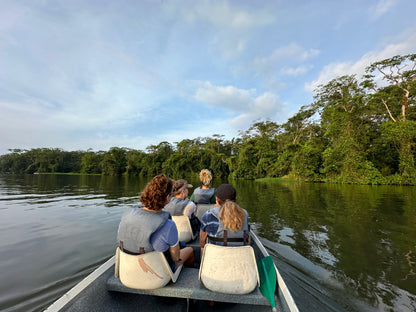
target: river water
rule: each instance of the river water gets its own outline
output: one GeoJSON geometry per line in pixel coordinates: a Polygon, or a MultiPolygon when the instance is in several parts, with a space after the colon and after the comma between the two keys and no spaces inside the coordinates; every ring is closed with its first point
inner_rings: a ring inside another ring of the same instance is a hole
{"type": "MultiPolygon", "coordinates": [[[[277,181],[273,182],[231,181],[237,189],[237,202],[249,212],[252,227],[271,254],[301,311],[416,311],[416,187],[370,186],[315,184],[277,181]]],[[[130,206],[137,202],[138,194],[148,180],[139,178],[87,176],[51,175],[2,175],[0,182],[0,311],[42,311],[49,305],[112,255],[116,247],[116,233],[121,214],[130,206]]],[[[199,181],[190,181],[196,186],[199,181]]]]}

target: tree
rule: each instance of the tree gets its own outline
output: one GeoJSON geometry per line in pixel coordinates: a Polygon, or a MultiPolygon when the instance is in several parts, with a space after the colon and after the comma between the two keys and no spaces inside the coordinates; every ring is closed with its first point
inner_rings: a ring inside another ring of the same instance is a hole
{"type": "Polygon", "coordinates": [[[81,171],[82,173],[93,174],[101,174],[102,172],[102,164],[104,157],[105,152],[102,151],[95,153],[89,149],[86,153],[84,153],[81,159],[81,171]]]}
{"type": "Polygon", "coordinates": [[[108,152],[104,154],[104,157],[102,163],[102,173],[106,175],[117,176],[121,175],[125,172],[126,168],[126,158],[127,150],[124,148],[112,147],[108,152]]]}
{"type": "Polygon", "coordinates": [[[371,182],[367,178],[378,174],[373,164],[367,160],[366,156],[368,134],[368,128],[369,119],[365,118],[368,107],[365,104],[365,93],[363,88],[359,84],[355,76],[343,76],[332,80],[325,85],[319,87],[315,99],[315,107],[321,112],[321,125],[325,132],[324,135],[329,139],[328,146],[323,153],[323,166],[322,171],[329,179],[341,182],[354,183],[358,182],[365,183],[371,182]]]}
{"type": "Polygon", "coordinates": [[[398,148],[399,154],[399,171],[401,175],[407,179],[411,179],[416,178],[415,157],[415,153],[414,149],[415,143],[415,131],[416,113],[415,109],[416,99],[416,54],[408,54],[410,55],[396,56],[371,64],[367,69],[366,79],[362,85],[373,92],[372,99],[375,103],[379,102],[383,105],[390,121],[382,127],[383,135],[388,142],[394,142],[398,148]],[[380,87],[376,81],[375,73],[379,73],[384,81],[388,82],[388,86],[380,87]]]}

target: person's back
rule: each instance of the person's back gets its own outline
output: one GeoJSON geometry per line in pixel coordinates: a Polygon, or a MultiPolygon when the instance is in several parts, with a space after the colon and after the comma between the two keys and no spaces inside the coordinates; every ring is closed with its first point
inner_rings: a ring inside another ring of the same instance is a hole
{"type": "Polygon", "coordinates": [[[169,213],[163,211],[153,212],[148,211],[139,206],[131,209],[124,213],[121,219],[117,236],[117,239],[127,253],[136,254],[153,251],[154,249],[150,242],[150,237],[157,232],[163,227],[170,217],[169,213]]]}
{"type": "Polygon", "coordinates": [[[207,169],[203,169],[200,173],[200,178],[201,186],[195,189],[192,195],[191,196],[190,200],[196,203],[197,204],[214,204],[216,203],[215,198],[215,188],[211,188],[212,182],[212,176],[211,172],[207,169]]]}
{"type": "Polygon", "coordinates": [[[200,240],[201,252],[207,242],[218,245],[235,246],[241,246],[250,244],[250,225],[248,219],[248,212],[235,203],[236,197],[236,191],[234,187],[229,184],[222,184],[215,191],[217,205],[205,213],[202,218],[200,232],[200,240]]]}
{"type": "Polygon", "coordinates": [[[220,205],[222,206],[217,206],[210,210],[210,214],[217,218],[218,222],[217,232],[208,233],[208,241],[213,244],[231,246],[238,246],[247,245],[248,243],[250,228],[248,218],[248,214],[246,210],[240,207],[234,202],[228,200],[220,205]]]}
{"type": "Polygon", "coordinates": [[[184,210],[189,201],[190,200],[174,197],[172,197],[170,201],[163,209],[164,211],[169,212],[171,216],[179,216],[184,215],[184,210]]]}
{"type": "Polygon", "coordinates": [[[173,216],[187,215],[190,219],[194,213],[196,208],[195,204],[187,198],[188,194],[188,189],[194,187],[185,180],[181,179],[173,182],[173,196],[169,202],[164,206],[163,210],[169,212],[173,216]]]}
{"type": "Polygon", "coordinates": [[[195,189],[193,195],[193,201],[197,204],[209,204],[213,203],[212,200],[213,197],[215,200],[215,190],[214,188],[206,189],[201,188],[203,187],[199,187],[195,189]]]}
{"type": "Polygon", "coordinates": [[[180,263],[185,262],[192,267],[193,263],[193,251],[191,247],[180,249],[177,229],[175,224],[170,218],[170,213],[161,210],[169,199],[170,200],[173,184],[172,180],[163,175],[158,175],[149,182],[140,196],[140,200],[143,206],[130,210],[123,215],[119,226],[117,237],[122,251],[133,255],[142,254],[153,250],[163,252],[172,268],[174,270],[176,266],[176,262],[180,263]]]}

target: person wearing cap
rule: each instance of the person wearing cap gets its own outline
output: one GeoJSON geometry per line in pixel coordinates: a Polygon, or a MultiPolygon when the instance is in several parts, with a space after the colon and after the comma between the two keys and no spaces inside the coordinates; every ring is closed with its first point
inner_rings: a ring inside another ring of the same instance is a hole
{"type": "Polygon", "coordinates": [[[196,188],[190,198],[191,201],[195,202],[195,204],[214,204],[216,203],[215,192],[215,188],[211,188],[212,184],[212,176],[211,172],[207,169],[203,169],[200,173],[200,177],[201,187],[196,188]]]}
{"type": "Polygon", "coordinates": [[[208,242],[212,244],[228,246],[240,246],[250,244],[250,225],[248,219],[248,215],[247,211],[239,206],[236,202],[236,190],[231,184],[222,184],[215,190],[216,200],[216,205],[205,213],[202,218],[200,230],[200,238],[201,256],[202,258],[203,249],[206,243],[208,242]]]}
{"type": "Polygon", "coordinates": [[[194,235],[199,229],[200,223],[195,215],[196,207],[195,203],[188,199],[188,189],[194,187],[183,179],[179,179],[173,183],[173,195],[169,203],[165,206],[163,210],[169,212],[173,216],[177,216],[186,215],[190,220],[191,225],[194,235]]]}
{"type": "Polygon", "coordinates": [[[184,179],[180,179],[173,183],[173,195],[169,203],[165,206],[163,210],[169,212],[173,216],[187,215],[190,218],[195,211],[196,206],[193,202],[188,199],[188,189],[194,187],[184,179]]]}

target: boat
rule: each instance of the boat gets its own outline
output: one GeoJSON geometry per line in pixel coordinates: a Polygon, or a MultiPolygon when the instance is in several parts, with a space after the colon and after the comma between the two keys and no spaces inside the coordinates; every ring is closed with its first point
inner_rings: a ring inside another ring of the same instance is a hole
{"type": "MultiPolygon", "coordinates": [[[[257,263],[260,283],[253,290],[246,294],[236,294],[224,293],[210,290],[201,282],[200,269],[183,267],[179,275],[175,277],[175,282],[170,281],[167,285],[154,289],[135,289],[124,286],[116,275],[116,255],[110,258],[46,309],[46,312],[81,311],[154,311],[215,311],[219,310],[228,311],[248,311],[252,312],[261,311],[297,312],[299,311],[294,300],[279,271],[258,237],[255,233],[251,232],[251,246],[257,263]]],[[[194,248],[195,260],[199,259],[200,254],[199,239],[198,237],[185,245],[194,248]]],[[[201,218],[204,211],[210,208],[208,204],[206,207],[199,207],[197,217],[201,218]]],[[[230,248],[241,248],[239,247],[226,247],[230,248]]]]}

